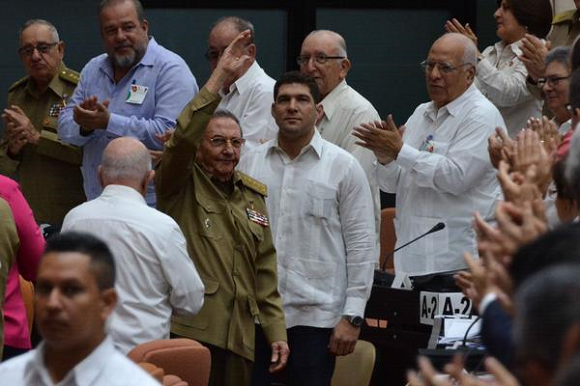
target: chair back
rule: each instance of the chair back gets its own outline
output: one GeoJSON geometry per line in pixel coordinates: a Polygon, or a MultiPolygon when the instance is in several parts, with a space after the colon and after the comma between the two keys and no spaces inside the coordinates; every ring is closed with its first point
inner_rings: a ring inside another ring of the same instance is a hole
{"type": "Polygon", "coordinates": [[[386,208],[381,211],[380,240],[380,267],[383,267],[387,269],[394,269],[394,262],[393,253],[396,242],[396,236],[394,224],[394,220],[396,213],[395,208],[386,208]]]}
{"type": "Polygon", "coordinates": [[[144,362],[148,362],[163,369],[166,374],[172,374],[177,376],[190,386],[207,386],[211,367],[211,357],[209,349],[208,349],[198,342],[190,339],[181,338],[179,339],[170,339],[156,340],[138,345],[126,355],[136,363],[144,362]]]}
{"type": "Polygon", "coordinates": [[[33,283],[24,279],[23,277],[19,275],[19,285],[21,294],[25,308],[28,322],[29,332],[33,331],[32,330],[32,325],[34,320],[35,302],[35,291],[33,283]]]}
{"type": "Polygon", "coordinates": [[[368,341],[358,340],[354,352],[346,356],[340,356],[336,358],[336,364],[334,373],[331,382],[331,386],[350,386],[354,385],[361,386],[368,386],[371,380],[375,362],[376,354],[374,345],[368,341]]]}

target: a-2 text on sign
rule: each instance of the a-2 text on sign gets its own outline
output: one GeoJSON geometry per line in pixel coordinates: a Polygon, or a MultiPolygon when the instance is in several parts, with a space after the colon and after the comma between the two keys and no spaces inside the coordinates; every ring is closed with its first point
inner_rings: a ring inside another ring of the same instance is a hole
{"type": "Polygon", "coordinates": [[[422,291],[420,294],[420,323],[422,324],[433,325],[433,321],[436,316],[461,316],[470,317],[472,314],[472,301],[461,292],[443,293],[422,291]]]}

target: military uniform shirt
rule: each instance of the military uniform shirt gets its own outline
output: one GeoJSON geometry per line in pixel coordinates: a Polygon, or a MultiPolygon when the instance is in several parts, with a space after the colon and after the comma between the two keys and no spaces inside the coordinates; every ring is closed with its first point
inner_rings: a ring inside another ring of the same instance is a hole
{"type": "Polygon", "coordinates": [[[3,139],[0,148],[0,173],[13,177],[19,181],[23,193],[31,207],[38,222],[60,224],[68,211],[86,200],[83,189],[83,183],[80,168],[83,154],[79,148],[60,142],[56,133],[58,115],[75,89],[78,79],[78,73],[61,66],[58,73],[54,76],[45,92],[39,93],[34,89],[34,85],[28,77],[21,79],[10,87],[8,98],[8,106],[15,105],[20,107],[26,114],[34,126],[41,134],[38,144],[28,144],[23,147],[19,155],[13,159],[7,155],[7,141],[3,139]]]}

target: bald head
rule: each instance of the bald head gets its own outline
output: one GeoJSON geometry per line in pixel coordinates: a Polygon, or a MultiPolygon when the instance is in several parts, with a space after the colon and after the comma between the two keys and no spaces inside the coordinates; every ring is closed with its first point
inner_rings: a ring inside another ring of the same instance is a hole
{"type": "Polygon", "coordinates": [[[428,93],[438,109],[451,102],[460,96],[470,87],[474,80],[475,74],[475,67],[477,59],[477,49],[474,44],[469,38],[457,33],[448,33],[436,40],[433,44],[429,52],[427,60],[426,73],[425,72],[428,93]]]}
{"type": "Polygon", "coordinates": [[[327,30],[315,30],[306,36],[302,44],[299,60],[300,66],[300,71],[314,78],[318,85],[323,98],[331,92],[345,79],[350,68],[351,64],[347,56],[346,42],[342,36],[335,32],[327,30]],[[327,59],[324,63],[320,63],[320,57],[326,57],[327,59]]]}
{"type": "Polygon", "coordinates": [[[347,56],[347,51],[345,39],[339,34],[333,31],[329,30],[315,30],[310,32],[305,39],[303,44],[309,39],[322,40],[328,43],[337,55],[342,56],[347,56]]]}
{"type": "Polygon", "coordinates": [[[114,184],[132,187],[143,193],[142,189],[145,182],[145,189],[154,172],[151,169],[151,157],[149,152],[145,146],[135,138],[126,137],[122,137],[113,140],[108,144],[103,153],[103,158],[99,170],[99,175],[103,186],[114,184]]]}

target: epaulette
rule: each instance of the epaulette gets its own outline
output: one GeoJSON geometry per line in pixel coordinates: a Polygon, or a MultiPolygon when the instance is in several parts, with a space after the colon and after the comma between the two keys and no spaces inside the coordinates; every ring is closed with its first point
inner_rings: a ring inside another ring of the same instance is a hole
{"type": "Polygon", "coordinates": [[[63,68],[59,73],[59,78],[74,84],[78,84],[80,76],[79,73],[73,70],[67,68],[63,68]]]}
{"type": "Polygon", "coordinates": [[[28,78],[28,76],[25,76],[14,83],[10,86],[8,90],[9,92],[22,85],[27,82],[28,78]]]}
{"type": "Polygon", "coordinates": [[[575,13],[578,11],[574,9],[557,14],[552,21],[553,26],[554,25],[559,24],[565,22],[573,22],[575,13]]]}
{"type": "Polygon", "coordinates": [[[251,177],[243,173],[238,171],[241,180],[244,185],[250,189],[256,192],[265,197],[267,196],[267,187],[266,185],[251,177]]]}

